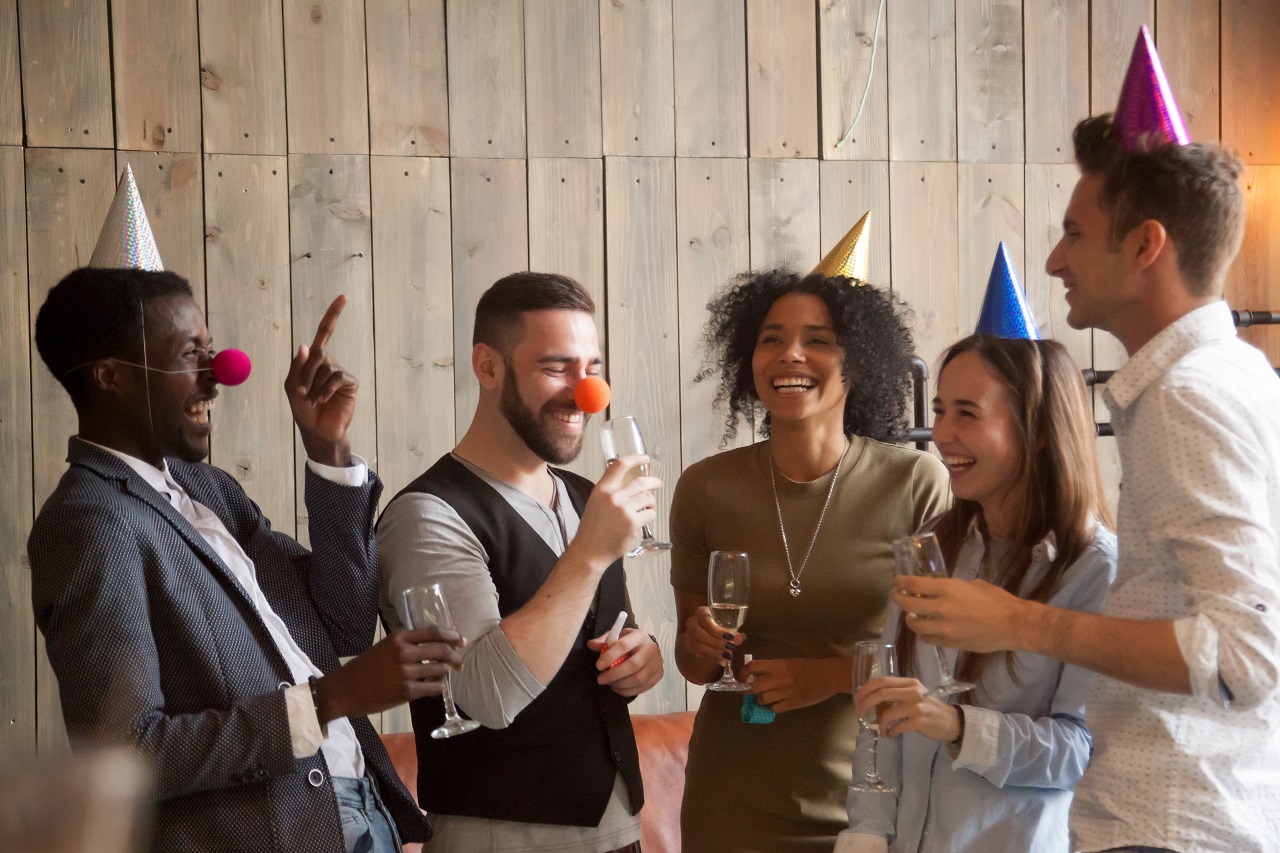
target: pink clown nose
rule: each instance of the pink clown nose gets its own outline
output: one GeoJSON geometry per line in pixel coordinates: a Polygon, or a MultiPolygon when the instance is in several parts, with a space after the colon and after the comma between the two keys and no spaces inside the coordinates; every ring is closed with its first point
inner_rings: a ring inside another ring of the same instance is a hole
{"type": "Polygon", "coordinates": [[[249,377],[252,368],[251,361],[246,353],[238,349],[225,349],[219,351],[214,357],[212,363],[212,373],[216,382],[225,386],[235,386],[241,384],[249,377]]]}

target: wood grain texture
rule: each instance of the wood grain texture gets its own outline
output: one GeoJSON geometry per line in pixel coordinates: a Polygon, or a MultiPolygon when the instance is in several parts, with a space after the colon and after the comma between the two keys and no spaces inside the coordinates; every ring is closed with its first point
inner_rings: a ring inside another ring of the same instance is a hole
{"type": "Polygon", "coordinates": [[[957,320],[961,334],[967,334],[976,328],[999,243],[1004,242],[1019,281],[1025,283],[1024,242],[1024,166],[1020,164],[979,164],[961,163],[958,167],[958,242],[959,248],[957,320]]]}
{"type": "Polygon", "coordinates": [[[896,162],[890,165],[891,243],[893,273],[892,288],[896,295],[908,302],[914,312],[913,333],[916,353],[928,364],[932,375],[939,353],[960,336],[956,271],[959,265],[957,167],[955,163],[896,162]]]}
{"type": "Polygon", "coordinates": [[[742,0],[672,0],[674,68],[676,155],[680,157],[747,157],[746,54],[746,15],[742,0]]]}
{"type": "Polygon", "coordinates": [[[1022,163],[1024,159],[1023,34],[1022,0],[988,0],[982,3],[957,3],[956,8],[957,135],[959,161],[985,163],[1022,163]]]}
{"type": "Polygon", "coordinates": [[[111,22],[117,147],[135,150],[199,152],[201,143],[201,109],[200,68],[196,0],[111,0],[111,22]]]}
{"type": "MultiPolygon", "coordinates": [[[[1156,0],[1157,6],[1155,37],[1161,62],[1191,138],[1198,141],[1217,140],[1220,132],[1221,87],[1217,71],[1220,67],[1220,31],[1219,0],[1156,0]]],[[[1251,78],[1251,88],[1271,84],[1273,92],[1280,93],[1280,87],[1271,82],[1277,75],[1258,69],[1258,76],[1251,78]]],[[[1271,29],[1266,57],[1269,66],[1274,64],[1274,47],[1280,34],[1280,23],[1271,29]]],[[[1280,9],[1268,3],[1271,20],[1278,21],[1280,9]]],[[[1241,58],[1240,52],[1229,57],[1233,63],[1241,58]]],[[[1265,32],[1267,26],[1258,22],[1254,25],[1265,32]]],[[[1280,107],[1280,97],[1274,104],[1280,107]]]]}
{"type": "Polygon", "coordinates": [[[15,146],[23,144],[23,115],[21,71],[19,61],[19,36],[17,16],[17,0],[0,0],[0,145],[15,146]]]}
{"type": "Polygon", "coordinates": [[[1026,164],[1024,176],[1025,265],[1022,270],[1029,305],[1044,337],[1057,339],[1066,346],[1077,363],[1083,368],[1092,366],[1092,333],[1089,329],[1073,330],[1066,322],[1067,307],[1062,281],[1049,275],[1045,269],[1048,256],[1063,236],[1062,221],[1073,189],[1079,177],[1079,171],[1074,165],[1058,164],[1026,164]]]}
{"type": "Polygon", "coordinates": [[[368,53],[370,147],[372,154],[432,156],[449,156],[449,133],[447,63],[443,0],[366,0],[366,18],[368,53]]]}
{"type": "MultiPolygon", "coordinates": [[[[530,270],[565,274],[578,281],[591,294],[596,306],[595,323],[602,353],[606,344],[605,311],[604,177],[602,159],[561,158],[557,159],[530,159],[528,164],[529,266],[530,270]]],[[[603,474],[604,466],[599,441],[600,424],[610,415],[602,413],[588,420],[584,432],[583,449],[578,458],[565,467],[595,481],[603,474]]]]}
{"type": "Polygon", "coordinates": [[[1140,28],[1143,24],[1155,33],[1155,0],[1092,0],[1091,12],[1090,67],[1090,114],[1097,114],[1114,110],[1140,28]]]}
{"type": "Polygon", "coordinates": [[[820,261],[820,203],[818,162],[813,160],[750,159],[748,163],[749,183],[751,252],[751,269],[762,270],[783,266],[803,275],[810,271],[820,261]]]}
{"type": "Polygon", "coordinates": [[[889,156],[888,131],[888,56],[886,23],[882,15],[877,38],[876,22],[881,0],[829,0],[819,5],[819,44],[821,111],[820,132],[820,152],[823,159],[887,160],[889,156]],[[839,144],[863,101],[865,91],[866,99],[856,126],[847,143],[839,144]]]}
{"type": "MultiPolygon", "coordinates": [[[[1280,244],[1276,239],[1280,223],[1280,165],[1257,165],[1249,167],[1244,179],[1246,206],[1246,228],[1242,250],[1229,272],[1226,290],[1227,301],[1234,309],[1280,311],[1280,244]]],[[[1241,337],[1263,350],[1273,366],[1280,365],[1280,326],[1257,326],[1240,330],[1241,337]]]]}
{"type": "Polygon", "coordinates": [[[599,0],[525,0],[525,75],[528,124],[528,157],[600,157],[602,153],[602,135],[599,0]]]}
{"type": "Polygon", "coordinates": [[[292,154],[367,154],[369,150],[369,122],[364,0],[283,0],[288,136],[288,151],[292,154]]]}
{"type": "Polygon", "coordinates": [[[296,534],[295,505],[294,422],[282,387],[294,350],[289,253],[289,189],[288,162],[285,156],[208,155],[205,161],[204,238],[207,267],[207,323],[216,345],[244,349],[253,359],[253,373],[243,385],[221,389],[215,420],[210,462],[233,475],[281,533],[296,534]]]}
{"type": "MultiPolygon", "coordinates": [[[[656,452],[654,471],[667,485],[658,493],[655,535],[666,540],[669,501],[679,470],[681,402],[679,380],[678,321],[674,162],[671,158],[607,158],[605,168],[607,209],[606,220],[609,374],[613,390],[612,416],[632,415],[638,419],[651,455],[656,452]]],[[[674,601],[669,581],[669,554],[660,554],[627,560],[629,594],[641,628],[655,635],[670,661],[675,633],[674,601]]],[[[685,703],[684,679],[670,666],[659,684],[632,703],[634,714],[684,709],[685,703]]]]}
{"type": "Polygon", "coordinates": [[[107,0],[18,0],[23,100],[26,116],[26,144],[31,147],[110,147],[114,144],[111,93],[112,86],[107,0]]]}
{"type": "Polygon", "coordinates": [[[600,0],[602,116],[605,155],[670,156],[674,153],[675,128],[672,0],[600,0]]]}
{"type": "Polygon", "coordinates": [[[887,161],[828,161],[820,164],[820,203],[821,235],[820,256],[824,257],[867,212],[871,212],[869,236],[869,282],[877,286],[888,287],[891,279],[889,169],[887,161]]]}
{"type": "Polygon", "coordinates": [[[448,85],[451,154],[460,157],[520,158],[526,154],[525,121],[524,10],[522,0],[468,0],[462,3],[446,3],[448,55],[448,85]]]}
{"type": "Polygon", "coordinates": [[[816,157],[818,149],[817,128],[817,69],[813,58],[817,56],[817,33],[811,0],[747,0],[747,43],[749,142],[750,156],[754,158],[816,157]]]}
{"type": "Polygon", "coordinates": [[[1280,135],[1277,131],[1280,113],[1280,76],[1276,72],[1276,47],[1280,40],[1280,18],[1273,3],[1262,0],[1223,0],[1221,28],[1222,38],[1222,138],[1249,164],[1280,165],[1280,135]]]}
{"type": "Polygon", "coordinates": [[[886,7],[888,63],[889,132],[890,158],[896,160],[936,161],[955,160],[957,152],[955,3],[945,0],[899,0],[886,7]]]}
{"type": "Polygon", "coordinates": [[[285,90],[284,45],[282,9],[279,3],[263,3],[258,0],[199,0],[201,100],[203,111],[204,151],[208,153],[287,154],[285,90]]]}
{"type": "Polygon", "coordinates": [[[1075,124],[1090,113],[1089,93],[1089,0],[1023,0],[1025,113],[1025,155],[1028,163],[1072,163],[1071,131],[1075,124]]]}
{"type": "Polygon", "coordinates": [[[473,418],[478,397],[478,386],[471,367],[472,339],[475,307],[481,295],[498,279],[510,273],[529,269],[526,164],[523,160],[466,159],[455,156],[451,162],[453,262],[454,353],[455,421],[457,434],[461,437],[473,418]]]}
{"type": "Polygon", "coordinates": [[[199,154],[117,150],[116,155],[116,176],[122,176],[126,164],[130,164],[165,268],[187,278],[191,285],[198,303],[205,304],[204,208],[201,160],[199,154]]]}

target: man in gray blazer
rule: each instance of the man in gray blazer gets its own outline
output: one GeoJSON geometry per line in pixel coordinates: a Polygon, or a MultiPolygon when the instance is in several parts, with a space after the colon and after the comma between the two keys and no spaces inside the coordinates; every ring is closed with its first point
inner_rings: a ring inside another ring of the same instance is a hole
{"type": "Polygon", "coordinates": [[[134,745],[152,764],[158,809],[152,845],[156,851],[396,851],[400,842],[429,838],[430,827],[401,783],[366,715],[439,691],[443,672],[460,664],[458,635],[433,629],[398,632],[372,646],[376,619],[377,563],[373,525],[381,483],[350,450],[348,435],[358,383],[324,352],[346,298],[335,299],[310,346],[299,346],[284,386],[307,455],[306,494],[312,552],[272,527],[232,476],[207,464],[215,384],[210,337],[187,282],[174,273],[90,268],[73,271],[51,291],[36,321],[36,342],[42,359],[71,395],[80,425],[70,442],[68,471],[42,509],[29,539],[34,613],[58,681],[66,726],[74,747],[123,742],[134,745]]]}

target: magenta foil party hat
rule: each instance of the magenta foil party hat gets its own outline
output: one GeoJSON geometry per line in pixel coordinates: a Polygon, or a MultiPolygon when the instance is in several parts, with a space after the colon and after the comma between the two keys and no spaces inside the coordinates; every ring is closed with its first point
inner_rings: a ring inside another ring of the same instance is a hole
{"type": "Polygon", "coordinates": [[[1115,110],[1114,123],[1121,133],[1124,147],[1128,151],[1136,150],[1144,137],[1151,143],[1171,143],[1184,146],[1191,141],[1148,30],[1144,25],[1140,30],[1115,110]]]}
{"type": "Polygon", "coordinates": [[[135,269],[160,271],[164,269],[142,201],[130,166],[126,164],[125,170],[118,184],[115,196],[89,263],[89,267],[135,269]]]}
{"type": "Polygon", "coordinates": [[[1041,339],[1041,334],[1028,306],[1022,289],[1004,243],[1000,241],[989,278],[986,292],[975,332],[1005,338],[1037,340],[1041,339]]]}

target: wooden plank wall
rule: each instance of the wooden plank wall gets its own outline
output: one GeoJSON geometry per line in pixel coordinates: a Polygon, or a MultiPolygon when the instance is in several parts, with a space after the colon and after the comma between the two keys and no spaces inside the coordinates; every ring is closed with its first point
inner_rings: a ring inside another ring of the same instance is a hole
{"type": "MultiPolygon", "coordinates": [[[[250,383],[222,394],[212,460],[238,477],[281,529],[305,533],[296,442],[279,384],[291,354],[338,291],[351,297],[333,346],[363,382],[354,440],[394,492],[456,441],[476,403],[469,344],[474,301],[500,275],[528,268],[569,272],[592,290],[615,391],[613,414],[639,415],[670,485],[683,467],[719,449],[723,418],[711,409],[714,386],[693,383],[706,300],[738,271],[782,263],[805,271],[867,210],[873,211],[871,277],[913,304],[919,353],[930,360],[974,323],[997,241],[1008,243],[1044,332],[1062,338],[1083,366],[1115,367],[1124,356],[1110,336],[1066,328],[1060,285],[1042,271],[1076,177],[1068,135],[1078,118],[1113,106],[1139,24],[1151,25],[1193,137],[1228,141],[1247,162],[1248,234],[1228,287],[1236,308],[1280,309],[1280,80],[1271,67],[1280,9],[1264,0],[576,0],[0,0],[0,383],[0,474],[9,487],[0,530],[0,752],[62,743],[57,694],[32,623],[24,543],[32,518],[62,472],[71,406],[22,333],[57,278],[88,259],[119,171],[132,164],[166,264],[194,281],[217,341],[250,350],[257,367],[250,383]]],[[[662,557],[628,566],[638,617],[669,651],[676,625],[662,557]]],[[[697,701],[670,664],[666,682],[636,703],[636,711],[672,710],[697,701]]],[[[1280,328],[1245,332],[1280,363],[1280,328]]],[[[601,470],[594,427],[577,468],[591,477],[601,470]]],[[[1119,476],[1112,444],[1102,446],[1113,488],[1119,476]]]]}

